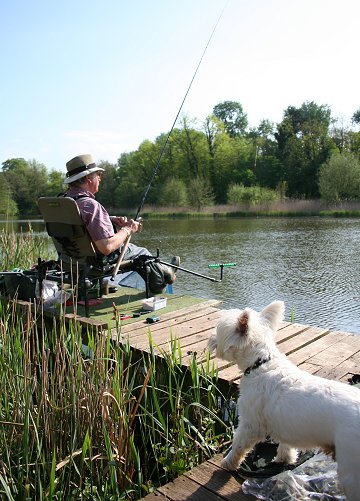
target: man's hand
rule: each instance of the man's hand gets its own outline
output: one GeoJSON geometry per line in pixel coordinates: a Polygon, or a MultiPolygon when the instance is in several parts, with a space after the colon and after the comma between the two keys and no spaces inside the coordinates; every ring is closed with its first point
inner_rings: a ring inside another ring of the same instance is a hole
{"type": "Polygon", "coordinates": [[[111,219],[112,223],[119,228],[127,228],[132,232],[130,233],[135,233],[139,231],[140,222],[139,224],[139,222],[132,219],[129,219],[125,216],[115,217],[117,216],[112,216],[111,219]]]}

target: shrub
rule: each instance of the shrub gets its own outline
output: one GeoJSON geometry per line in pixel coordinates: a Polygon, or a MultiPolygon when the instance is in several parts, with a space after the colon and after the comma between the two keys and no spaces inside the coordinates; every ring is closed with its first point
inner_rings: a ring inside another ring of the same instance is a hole
{"type": "Polygon", "coordinates": [[[345,200],[355,200],[360,198],[360,163],[356,155],[350,152],[334,153],[327,162],[321,165],[319,172],[319,189],[321,198],[327,201],[339,202],[345,200]]]}
{"type": "Polygon", "coordinates": [[[183,207],[188,205],[187,190],[184,181],[174,178],[169,178],[165,183],[161,190],[161,194],[158,202],[160,206],[183,207]]]}
{"type": "Polygon", "coordinates": [[[280,200],[280,195],[275,191],[268,188],[264,188],[256,186],[249,187],[245,187],[241,184],[231,184],[228,190],[227,196],[227,200],[228,204],[235,205],[240,205],[245,204],[250,205],[254,205],[276,201],[280,200]]]}

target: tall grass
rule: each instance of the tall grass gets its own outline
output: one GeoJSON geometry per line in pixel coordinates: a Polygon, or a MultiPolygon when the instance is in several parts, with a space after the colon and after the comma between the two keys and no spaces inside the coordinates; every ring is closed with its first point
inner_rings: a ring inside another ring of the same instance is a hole
{"type": "Polygon", "coordinates": [[[17,268],[28,269],[37,264],[37,260],[39,256],[48,259],[53,259],[56,257],[54,248],[51,244],[50,239],[43,236],[34,234],[30,223],[28,232],[17,233],[3,229],[0,232],[0,270],[10,270],[17,268]]]}
{"type": "Polygon", "coordinates": [[[16,310],[15,306],[1,302],[0,307],[0,463],[0,495],[5,499],[21,499],[54,500],[77,499],[101,500],[138,499],[161,483],[167,482],[212,455],[231,432],[232,422],[224,423],[220,403],[226,400],[218,388],[216,377],[209,360],[201,367],[193,357],[189,370],[183,366],[178,341],[169,339],[169,352],[157,356],[150,336],[148,353],[133,352],[126,340],[121,343],[111,338],[110,333],[98,334],[87,332],[87,349],[83,347],[82,333],[76,324],[46,322],[40,308],[16,310]]]}

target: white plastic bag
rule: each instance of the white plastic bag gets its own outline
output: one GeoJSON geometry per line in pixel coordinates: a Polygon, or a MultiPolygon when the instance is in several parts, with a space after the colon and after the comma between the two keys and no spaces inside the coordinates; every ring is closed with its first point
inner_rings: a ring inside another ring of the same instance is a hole
{"type": "MultiPolygon", "coordinates": [[[[62,304],[64,305],[71,294],[60,288],[59,290],[58,283],[53,281],[47,280],[43,280],[42,285],[42,297],[44,310],[50,310],[59,305],[62,304]]],[[[36,290],[36,294],[38,298],[40,297],[39,286],[37,282],[36,290]]]]}
{"type": "Polygon", "coordinates": [[[305,501],[315,500],[322,501],[345,501],[346,499],[344,492],[338,481],[336,463],[323,453],[318,453],[294,469],[283,472],[275,476],[264,479],[246,479],[242,485],[242,489],[244,493],[253,495],[258,499],[266,501],[296,501],[300,500],[305,501]]]}

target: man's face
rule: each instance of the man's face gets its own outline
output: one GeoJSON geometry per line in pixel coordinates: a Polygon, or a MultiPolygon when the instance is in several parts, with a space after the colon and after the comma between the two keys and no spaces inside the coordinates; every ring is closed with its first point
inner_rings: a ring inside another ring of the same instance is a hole
{"type": "Polygon", "coordinates": [[[102,176],[102,172],[100,171],[99,171],[87,177],[88,184],[88,188],[91,193],[94,194],[98,192],[100,181],[102,176]]]}

